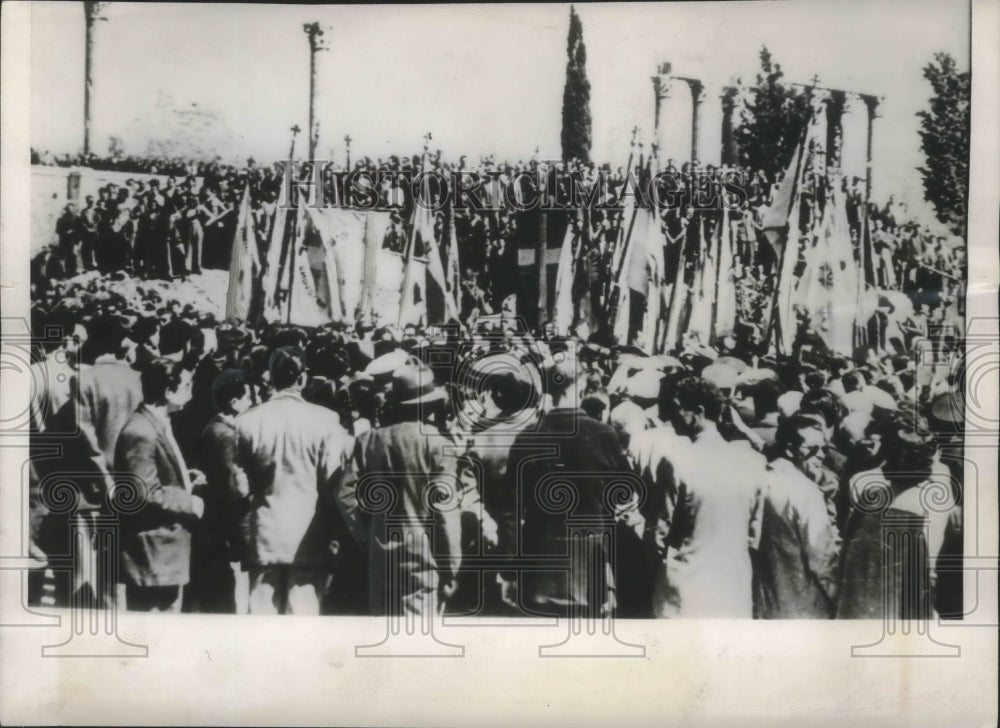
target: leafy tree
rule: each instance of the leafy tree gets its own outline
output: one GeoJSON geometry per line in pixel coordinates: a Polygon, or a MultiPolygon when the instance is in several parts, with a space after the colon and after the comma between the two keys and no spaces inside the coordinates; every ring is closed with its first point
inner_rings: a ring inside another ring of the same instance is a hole
{"type": "Polygon", "coordinates": [[[756,85],[749,90],[749,97],[742,110],[740,124],[735,133],[740,163],[754,172],[763,171],[771,180],[789,164],[802,132],[808,120],[810,106],[807,93],[783,82],[784,73],[767,48],[763,46],[759,54],[761,68],[756,77],[756,85]]]}
{"type": "Polygon", "coordinates": [[[583,38],[582,23],[571,5],[567,50],[568,58],[562,110],[562,125],[561,142],[564,162],[575,158],[584,162],[589,162],[592,139],[590,104],[590,84],[586,74],[586,50],[583,38]]]}
{"type": "Polygon", "coordinates": [[[970,72],[959,73],[953,58],[948,53],[936,53],[933,60],[923,70],[923,75],[932,85],[933,95],[929,100],[929,110],[918,112],[921,123],[920,135],[926,162],[919,170],[922,176],[926,200],[933,205],[938,219],[957,235],[965,236],[970,140],[970,72]]]}

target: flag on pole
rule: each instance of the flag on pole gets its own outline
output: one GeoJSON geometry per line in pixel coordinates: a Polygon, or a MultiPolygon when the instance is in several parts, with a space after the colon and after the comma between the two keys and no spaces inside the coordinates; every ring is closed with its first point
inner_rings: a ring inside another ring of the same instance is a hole
{"type": "Polygon", "coordinates": [[[689,229],[690,223],[686,220],[682,220],[682,226],[676,244],[677,266],[673,276],[673,282],[670,288],[670,298],[667,317],[666,330],[662,349],[667,352],[675,351],[681,345],[681,335],[688,309],[689,288],[686,276],[686,269],[689,243],[688,236],[692,233],[689,229]]]}
{"type": "Polygon", "coordinates": [[[461,310],[461,278],[458,241],[454,205],[448,204],[448,234],[446,252],[445,279],[446,287],[454,304],[456,319],[461,310]]]}
{"type": "MultiPolygon", "coordinates": [[[[441,251],[435,233],[435,219],[430,207],[431,201],[429,178],[425,176],[423,194],[413,201],[412,229],[407,253],[398,325],[427,323],[434,324],[443,323],[452,318],[459,319],[459,312],[451,291],[448,287],[441,251]]],[[[426,170],[426,152],[422,169],[426,170]]]]}
{"type": "Polygon", "coordinates": [[[574,285],[576,269],[576,258],[575,247],[582,242],[580,233],[571,222],[566,229],[558,263],[556,282],[556,294],[554,323],[556,331],[559,335],[566,335],[573,323],[574,315],[574,285]]]}
{"type": "Polygon", "coordinates": [[[658,343],[662,326],[661,322],[667,301],[666,299],[664,247],[665,237],[662,230],[660,216],[655,208],[646,208],[640,214],[636,252],[633,261],[637,259],[642,251],[642,274],[634,273],[630,286],[633,292],[639,291],[646,296],[646,309],[637,344],[643,350],[651,354],[658,354],[658,343]],[[634,282],[643,285],[642,289],[635,287],[634,282]]]}
{"type": "Polygon", "coordinates": [[[620,245],[622,251],[616,280],[611,296],[613,316],[613,327],[612,332],[615,340],[621,344],[628,344],[628,338],[631,320],[631,290],[628,282],[631,269],[632,248],[631,238],[636,216],[633,202],[630,197],[624,211],[622,221],[623,232],[620,245]]]}
{"type": "Polygon", "coordinates": [[[855,331],[863,289],[863,275],[854,257],[845,200],[838,181],[834,180],[830,187],[815,246],[810,252],[800,286],[804,288],[803,305],[811,320],[813,328],[830,350],[837,354],[849,357],[853,355],[855,346],[855,331]]]}
{"type": "Polygon", "coordinates": [[[795,338],[797,322],[793,305],[796,282],[794,272],[799,256],[801,245],[799,224],[801,189],[808,156],[815,143],[819,142],[819,115],[814,110],[808,121],[801,140],[783,177],[774,190],[771,204],[761,209],[762,228],[778,259],[778,275],[769,334],[778,333],[774,340],[779,354],[790,355],[795,338]]]}
{"type": "Polygon", "coordinates": [[[358,317],[370,317],[373,313],[375,302],[376,276],[377,263],[385,233],[384,225],[381,231],[377,224],[380,220],[387,223],[385,214],[380,215],[368,210],[365,214],[364,229],[364,257],[361,292],[361,296],[357,313],[358,317]]]}
{"type": "Polygon", "coordinates": [[[338,276],[332,251],[314,226],[308,223],[305,201],[300,197],[295,235],[290,248],[291,279],[289,289],[287,323],[313,327],[341,319],[340,302],[336,287],[338,276]]]}
{"type": "Polygon", "coordinates": [[[716,280],[716,256],[706,239],[704,215],[698,215],[698,261],[691,293],[691,312],[686,328],[686,332],[697,336],[699,343],[709,344],[712,330],[712,314],[716,280]]]}
{"type": "Polygon", "coordinates": [[[264,304],[263,317],[268,321],[281,320],[281,293],[285,288],[282,279],[287,277],[281,275],[288,245],[290,232],[288,229],[290,221],[287,208],[282,207],[276,207],[270,229],[270,236],[267,247],[266,258],[263,276],[264,304]]]}
{"type": "Polygon", "coordinates": [[[733,222],[730,218],[728,207],[723,206],[721,225],[717,229],[717,254],[718,264],[716,274],[716,303],[714,316],[713,333],[715,342],[732,333],[735,327],[737,310],[736,301],[736,284],[734,274],[734,254],[733,245],[735,232],[733,222]]]}
{"type": "Polygon", "coordinates": [[[246,321],[250,310],[253,291],[253,283],[260,268],[250,206],[249,188],[245,186],[240,206],[234,241],[232,246],[225,314],[227,319],[246,321]]]}

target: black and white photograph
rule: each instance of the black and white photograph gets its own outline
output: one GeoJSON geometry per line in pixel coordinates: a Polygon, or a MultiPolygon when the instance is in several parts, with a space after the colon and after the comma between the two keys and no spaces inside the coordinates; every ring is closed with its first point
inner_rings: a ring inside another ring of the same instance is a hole
{"type": "MultiPolygon", "coordinates": [[[[474,648],[515,633],[524,661],[590,670],[593,697],[579,685],[541,701],[547,714],[506,703],[485,722],[984,725],[996,719],[997,11],[986,3],[874,0],[550,5],[286,5],[205,3],[17,2],[3,5],[5,22],[17,19],[23,51],[4,58],[3,572],[6,594],[1,626],[53,675],[87,666],[153,681],[157,708],[119,714],[76,677],[72,696],[16,722],[469,723],[471,706],[449,712],[426,695],[417,714],[382,706],[393,670],[457,673],[474,648]],[[721,668],[728,648],[704,645],[796,628],[799,638],[758,637],[773,650],[838,634],[836,674],[896,680],[904,697],[882,704],[873,685],[843,714],[814,685],[772,715],[713,684],[711,710],[678,681],[687,643],[707,671],[721,668]],[[329,664],[376,682],[365,716],[267,711],[260,673],[241,683],[234,650],[248,660],[283,654],[288,685],[337,680],[329,664]],[[220,670],[221,705],[173,714],[166,674],[154,673],[159,626],[188,638],[170,671],[220,670]],[[593,702],[620,668],[642,690],[678,679],[667,705],[619,696],[593,702]],[[292,645],[327,644],[323,668],[305,669],[292,645]]],[[[5,655],[2,674],[21,685],[18,663],[5,655]]]]}

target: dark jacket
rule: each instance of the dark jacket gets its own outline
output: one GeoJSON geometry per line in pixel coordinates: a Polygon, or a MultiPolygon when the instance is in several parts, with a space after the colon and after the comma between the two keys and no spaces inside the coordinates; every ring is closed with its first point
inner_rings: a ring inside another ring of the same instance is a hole
{"type": "Polygon", "coordinates": [[[618,435],[611,427],[589,417],[579,408],[558,408],[542,415],[535,430],[522,433],[513,444],[507,469],[508,487],[519,494],[522,523],[518,559],[523,565],[543,559],[554,563],[537,569],[523,570],[521,604],[523,609],[544,614],[565,614],[571,605],[598,612],[614,587],[612,555],[604,545],[601,533],[612,534],[615,528],[611,486],[620,482],[629,469],[618,435]],[[590,564],[583,568],[571,568],[567,557],[574,552],[573,539],[581,539],[590,564]],[[578,526],[595,535],[570,534],[578,526]]]}

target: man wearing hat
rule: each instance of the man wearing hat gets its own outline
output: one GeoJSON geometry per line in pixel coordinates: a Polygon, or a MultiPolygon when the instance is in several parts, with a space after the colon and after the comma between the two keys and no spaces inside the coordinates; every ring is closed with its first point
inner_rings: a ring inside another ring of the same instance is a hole
{"type": "Polygon", "coordinates": [[[341,492],[353,442],[334,412],[305,401],[301,391],[306,381],[304,352],[295,347],[280,347],[269,358],[270,379],[276,391],[269,400],[236,417],[237,448],[232,477],[247,480],[250,510],[246,564],[250,575],[250,612],[261,614],[319,614],[320,603],[332,573],[333,541],[347,536],[347,530],[352,524],[352,501],[341,492]]]}
{"type": "Polygon", "coordinates": [[[367,535],[370,576],[370,609],[375,615],[437,614],[455,590],[455,580],[461,560],[461,493],[457,475],[457,454],[438,425],[446,393],[435,384],[431,370],[417,361],[410,361],[393,372],[389,400],[391,418],[370,432],[355,452],[358,476],[357,499],[367,535]]]}

